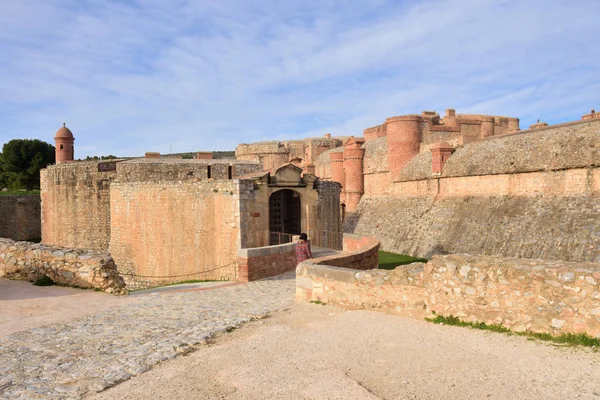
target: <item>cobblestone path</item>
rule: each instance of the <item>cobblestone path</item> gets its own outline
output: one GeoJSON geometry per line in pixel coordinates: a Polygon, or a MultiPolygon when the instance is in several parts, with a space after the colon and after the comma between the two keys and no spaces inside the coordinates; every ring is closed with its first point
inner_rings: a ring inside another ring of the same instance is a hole
{"type": "Polygon", "coordinates": [[[137,302],[64,323],[50,325],[16,333],[0,339],[0,398],[12,399],[49,398],[80,398],[87,393],[97,392],[150,369],[153,365],[190,351],[192,345],[204,342],[211,335],[240,325],[256,317],[264,316],[270,312],[286,309],[293,305],[295,281],[293,272],[269,280],[257,281],[246,284],[202,291],[142,295],[137,302]]]}

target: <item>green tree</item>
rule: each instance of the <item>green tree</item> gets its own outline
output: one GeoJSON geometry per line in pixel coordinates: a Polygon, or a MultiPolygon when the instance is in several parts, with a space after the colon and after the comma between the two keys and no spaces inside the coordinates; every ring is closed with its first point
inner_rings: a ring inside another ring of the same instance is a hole
{"type": "Polygon", "coordinates": [[[40,178],[39,173],[41,169],[55,162],[55,148],[50,144],[39,140],[19,139],[15,139],[4,144],[0,158],[0,183],[12,189],[28,189],[26,190],[38,189],[40,185],[40,178]]]}

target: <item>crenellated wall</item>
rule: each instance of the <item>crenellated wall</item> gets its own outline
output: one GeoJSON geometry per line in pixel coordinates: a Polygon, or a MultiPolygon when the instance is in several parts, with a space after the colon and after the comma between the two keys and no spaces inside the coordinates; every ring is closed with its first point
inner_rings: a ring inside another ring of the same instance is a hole
{"type": "Polygon", "coordinates": [[[22,194],[24,195],[0,195],[0,238],[8,238],[16,240],[28,240],[41,238],[41,203],[39,195],[22,194]]]}

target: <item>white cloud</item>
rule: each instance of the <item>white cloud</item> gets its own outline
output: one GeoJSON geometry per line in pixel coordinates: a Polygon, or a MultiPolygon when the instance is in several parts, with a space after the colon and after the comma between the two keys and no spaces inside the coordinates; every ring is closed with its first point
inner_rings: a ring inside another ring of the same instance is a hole
{"type": "Polygon", "coordinates": [[[358,134],[389,116],[452,107],[463,113],[476,112],[520,117],[525,127],[539,117],[551,123],[579,117],[597,104],[600,47],[592,45],[600,32],[595,20],[600,4],[593,0],[579,0],[568,4],[560,0],[547,0],[541,8],[538,1],[444,0],[413,2],[384,1],[354,2],[331,0],[317,2],[289,1],[128,1],[57,0],[51,3],[40,0],[10,0],[0,5],[0,50],[4,57],[0,61],[0,144],[15,137],[35,137],[50,141],[54,132],[65,120],[76,134],[77,156],[109,154],[130,155],[169,150],[233,149],[236,143],[285,137],[300,137],[328,132],[339,135],[358,134]]]}

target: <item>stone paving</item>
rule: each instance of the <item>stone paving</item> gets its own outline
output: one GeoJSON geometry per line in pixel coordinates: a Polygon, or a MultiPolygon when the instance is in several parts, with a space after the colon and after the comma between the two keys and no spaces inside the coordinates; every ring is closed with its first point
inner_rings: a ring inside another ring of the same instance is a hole
{"type": "Polygon", "coordinates": [[[270,279],[210,290],[140,295],[137,302],[64,323],[49,325],[16,333],[0,339],[0,398],[11,399],[29,399],[33,398],[56,399],[60,398],[77,399],[88,393],[98,392],[146,371],[158,363],[189,352],[195,344],[203,343],[211,336],[272,312],[287,309],[293,304],[295,287],[294,272],[270,279]]]}

